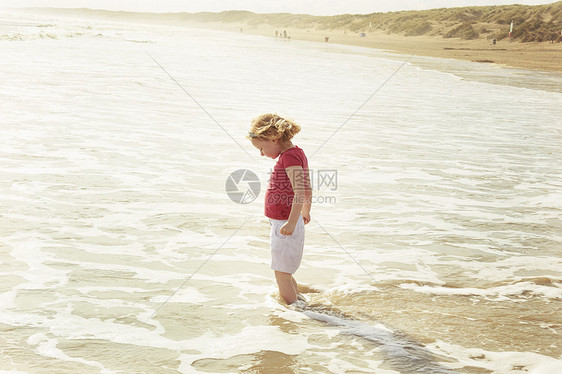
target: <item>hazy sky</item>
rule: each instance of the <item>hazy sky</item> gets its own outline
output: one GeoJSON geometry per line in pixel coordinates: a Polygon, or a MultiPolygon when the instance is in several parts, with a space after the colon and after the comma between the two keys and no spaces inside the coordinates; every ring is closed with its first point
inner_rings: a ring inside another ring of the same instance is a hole
{"type": "Polygon", "coordinates": [[[96,9],[119,10],[150,12],[177,12],[181,11],[190,12],[210,11],[215,12],[226,10],[242,9],[260,13],[277,13],[281,12],[314,14],[319,15],[329,15],[351,13],[369,13],[413,9],[417,10],[423,9],[480,5],[493,5],[524,4],[531,5],[546,4],[556,2],[556,0],[422,0],[271,0],[207,0],[201,1],[183,0],[1,0],[0,8],[45,7],[90,8],[96,9]]]}

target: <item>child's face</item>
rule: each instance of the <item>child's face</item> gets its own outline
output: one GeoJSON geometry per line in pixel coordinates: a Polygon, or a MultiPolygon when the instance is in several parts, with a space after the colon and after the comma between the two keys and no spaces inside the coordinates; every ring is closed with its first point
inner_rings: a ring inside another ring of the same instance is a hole
{"type": "Polygon", "coordinates": [[[276,159],[279,155],[281,151],[281,148],[278,140],[264,140],[252,139],[251,141],[254,146],[259,150],[260,150],[261,156],[270,157],[268,158],[276,159]]]}

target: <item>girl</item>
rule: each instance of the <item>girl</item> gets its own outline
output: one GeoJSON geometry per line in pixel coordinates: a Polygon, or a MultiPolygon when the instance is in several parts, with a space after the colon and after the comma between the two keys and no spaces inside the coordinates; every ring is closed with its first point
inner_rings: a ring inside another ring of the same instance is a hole
{"type": "Polygon", "coordinates": [[[265,196],[265,215],[269,218],[271,229],[270,237],[272,258],[271,267],[275,272],[275,276],[280,295],[289,304],[305,299],[298,292],[298,287],[293,275],[300,265],[302,257],[304,244],[304,225],[310,223],[311,195],[311,189],[307,159],[302,149],[294,145],[291,140],[300,130],[300,126],[290,120],[281,117],[275,114],[265,114],[253,119],[248,137],[254,146],[259,149],[262,156],[278,159],[274,167],[265,196]]]}

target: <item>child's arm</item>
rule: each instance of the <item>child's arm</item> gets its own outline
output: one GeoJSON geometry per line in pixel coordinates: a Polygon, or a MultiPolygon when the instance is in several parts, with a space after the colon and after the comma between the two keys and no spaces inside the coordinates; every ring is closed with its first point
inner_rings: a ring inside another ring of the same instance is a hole
{"type": "Polygon", "coordinates": [[[291,235],[294,231],[298,218],[306,204],[305,183],[304,172],[301,166],[290,166],[285,169],[286,172],[291,184],[294,194],[291,210],[287,223],[282,226],[280,230],[280,234],[285,235],[291,235]]]}
{"type": "Polygon", "coordinates": [[[310,180],[310,173],[306,173],[306,179],[305,196],[305,200],[301,213],[303,217],[304,223],[307,224],[310,222],[310,213],[312,201],[312,192],[310,180]]]}

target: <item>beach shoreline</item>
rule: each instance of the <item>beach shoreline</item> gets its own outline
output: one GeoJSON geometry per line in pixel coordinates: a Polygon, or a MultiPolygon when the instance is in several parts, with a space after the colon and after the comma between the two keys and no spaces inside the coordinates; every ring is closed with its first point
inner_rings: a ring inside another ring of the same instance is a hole
{"type": "Polygon", "coordinates": [[[276,30],[281,35],[283,31],[287,32],[288,39],[315,42],[357,46],[377,49],[400,54],[451,59],[456,59],[481,63],[488,63],[506,67],[551,72],[562,72],[562,43],[540,42],[524,43],[507,39],[499,41],[494,45],[491,40],[478,39],[474,40],[465,40],[457,38],[447,38],[432,36],[405,36],[376,31],[366,33],[362,38],[359,33],[345,32],[341,30],[308,30],[295,28],[277,29],[269,25],[250,26],[246,24],[218,23],[209,23],[190,23],[186,26],[215,30],[235,32],[281,39],[286,39],[275,35],[276,30]]]}
{"type": "Polygon", "coordinates": [[[22,8],[16,11],[24,13],[53,15],[72,18],[101,19],[109,21],[184,27],[257,35],[284,40],[295,40],[357,46],[383,50],[388,52],[409,55],[462,60],[521,69],[549,72],[562,72],[562,43],[546,41],[540,42],[522,42],[518,39],[511,39],[507,37],[500,39],[494,44],[491,39],[484,37],[469,40],[456,37],[446,38],[440,35],[405,36],[401,34],[390,33],[376,28],[363,34],[342,28],[327,30],[321,28],[281,27],[265,22],[249,24],[245,21],[215,21],[191,19],[180,19],[173,15],[162,15],[146,13],[134,13],[103,11],[83,9],[22,8]],[[280,37],[286,32],[287,38],[280,37]]]}

